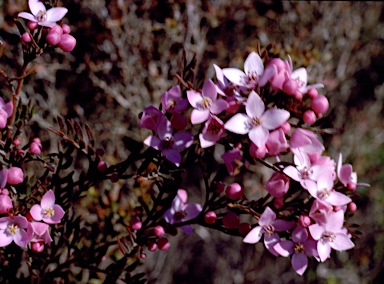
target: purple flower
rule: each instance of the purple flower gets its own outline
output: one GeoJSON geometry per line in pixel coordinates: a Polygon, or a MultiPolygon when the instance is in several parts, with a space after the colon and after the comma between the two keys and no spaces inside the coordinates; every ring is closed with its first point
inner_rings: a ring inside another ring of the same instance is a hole
{"type": "Polygon", "coordinates": [[[12,102],[5,103],[3,99],[0,96],[0,129],[4,129],[7,124],[7,120],[11,115],[13,111],[13,106],[12,102]]]}
{"type": "Polygon", "coordinates": [[[163,108],[168,112],[173,114],[175,113],[179,113],[184,110],[188,107],[188,100],[181,97],[181,91],[179,86],[178,85],[173,87],[169,90],[163,94],[161,100],[163,108]]]}
{"type": "Polygon", "coordinates": [[[18,14],[18,17],[24,18],[37,23],[42,26],[50,27],[52,28],[56,23],[56,22],[61,20],[68,11],[68,9],[63,7],[56,7],[46,10],[45,6],[42,1],[36,0],[29,0],[28,3],[30,10],[33,13],[22,12],[18,14]]]}
{"type": "Polygon", "coordinates": [[[220,139],[223,134],[225,130],[224,127],[224,123],[217,117],[211,114],[205,125],[202,131],[203,132],[199,134],[199,138],[202,149],[203,148],[209,147],[215,145],[218,140],[220,139]]]}
{"type": "Polygon", "coordinates": [[[268,207],[266,207],[265,211],[260,217],[259,221],[259,225],[251,230],[244,238],[243,242],[253,244],[259,242],[262,236],[264,235],[264,243],[266,247],[270,252],[276,256],[278,255],[274,248],[277,243],[280,242],[280,238],[276,232],[286,231],[292,228],[295,223],[287,221],[276,219],[276,215],[274,211],[268,207]]]}
{"type": "Polygon", "coordinates": [[[8,217],[4,217],[0,218],[0,247],[4,247],[8,245],[13,241],[19,246],[25,248],[27,247],[27,245],[31,238],[31,234],[27,233],[25,229],[27,228],[28,224],[28,220],[23,216],[16,216],[12,218],[8,217]]]}
{"type": "Polygon", "coordinates": [[[165,116],[162,116],[159,123],[157,130],[158,137],[154,135],[150,135],[144,140],[144,144],[162,152],[162,153],[169,161],[173,163],[177,166],[179,166],[181,161],[181,156],[179,152],[189,147],[193,142],[193,134],[181,131],[174,133],[173,135],[173,129],[171,124],[165,116]]]}
{"type": "Polygon", "coordinates": [[[259,55],[255,52],[251,52],[247,58],[244,63],[244,72],[237,68],[227,68],[221,69],[226,78],[233,83],[241,87],[245,87],[251,89],[255,89],[259,82],[259,77],[263,74],[264,66],[262,61],[259,55]]]}
{"type": "Polygon", "coordinates": [[[269,130],[273,130],[277,128],[287,121],[290,115],[288,111],[276,108],[271,108],[265,111],[265,104],[256,92],[252,91],[249,96],[246,105],[246,114],[242,113],[239,113],[235,115],[227,121],[224,127],[231,132],[239,134],[248,134],[251,141],[256,144],[259,148],[264,148],[269,136],[269,130]]]}
{"type": "Polygon", "coordinates": [[[314,240],[318,240],[317,247],[318,253],[321,261],[324,262],[330,255],[332,249],[339,251],[342,251],[350,249],[354,247],[354,245],[349,236],[347,230],[343,227],[344,219],[344,212],[340,210],[336,212],[330,212],[324,225],[316,224],[318,223],[308,226],[310,233],[314,240]]]}
{"type": "Polygon", "coordinates": [[[61,220],[65,213],[65,212],[60,205],[56,204],[55,203],[55,196],[52,190],[48,190],[42,197],[40,205],[38,204],[33,205],[30,211],[30,213],[34,220],[39,221],[43,220],[45,223],[50,224],[58,224],[61,220]]]}
{"type": "Polygon", "coordinates": [[[150,106],[145,108],[141,117],[140,122],[140,127],[142,128],[146,128],[155,131],[158,129],[160,121],[163,119],[164,115],[160,110],[153,106],[150,106]]]}
{"type": "Polygon", "coordinates": [[[222,155],[222,159],[223,159],[227,169],[228,173],[232,176],[237,175],[239,172],[242,165],[243,165],[242,160],[243,158],[240,149],[236,148],[233,149],[226,152],[222,155]]]}
{"type": "Polygon", "coordinates": [[[215,84],[210,79],[205,82],[202,89],[202,93],[192,90],[187,91],[187,95],[189,103],[195,108],[191,114],[191,120],[192,124],[196,124],[201,123],[205,121],[209,118],[210,113],[214,114],[218,114],[227,109],[229,105],[225,100],[221,99],[217,99],[217,92],[215,84]]]}
{"type": "MultiPolygon", "coordinates": [[[[187,192],[183,189],[179,189],[176,196],[173,201],[170,208],[164,213],[163,217],[168,223],[172,224],[179,223],[194,219],[199,215],[202,210],[201,204],[186,204],[187,200],[187,192]]],[[[192,233],[192,225],[185,225],[180,227],[188,234],[192,233]]]]}
{"type": "Polygon", "coordinates": [[[317,246],[317,241],[307,238],[309,237],[307,229],[298,225],[297,225],[292,234],[292,240],[285,240],[281,241],[274,246],[274,249],[281,255],[285,257],[292,255],[291,263],[296,272],[300,275],[304,273],[307,268],[308,264],[308,260],[307,256],[311,256],[318,257],[317,246]]]}

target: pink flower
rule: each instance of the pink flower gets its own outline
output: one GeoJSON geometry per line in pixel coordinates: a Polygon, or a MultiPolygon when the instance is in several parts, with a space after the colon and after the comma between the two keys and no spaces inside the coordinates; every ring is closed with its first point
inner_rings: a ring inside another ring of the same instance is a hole
{"type": "Polygon", "coordinates": [[[227,68],[221,69],[226,78],[233,83],[241,87],[245,87],[251,89],[255,89],[259,82],[259,77],[263,74],[264,70],[264,66],[262,61],[259,55],[255,52],[251,52],[247,58],[244,63],[244,73],[242,70],[235,68],[227,68]]]}
{"type": "MultiPolygon", "coordinates": [[[[172,224],[179,223],[191,220],[195,218],[199,215],[202,210],[201,204],[186,204],[187,200],[187,192],[183,189],[179,189],[176,196],[173,201],[170,208],[164,213],[163,217],[168,223],[172,224]]],[[[188,234],[192,233],[192,225],[185,225],[180,227],[188,234]]]]}
{"type": "Polygon", "coordinates": [[[315,199],[317,200],[314,200],[310,209],[309,215],[316,223],[321,224],[325,224],[327,220],[327,217],[332,210],[333,212],[333,209],[332,205],[326,202],[321,201],[320,199],[315,199]]]}
{"type": "Polygon", "coordinates": [[[308,265],[308,256],[318,257],[317,246],[317,242],[313,240],[308,238],[309,237],[307,229],[304,228],[298,225],[292,232],[292,240],[284,240],[276,244],[274,248],[279,254],[285,257],[292,255],[291,263],[296,272],[300,275],[303,275],[308,265]]]}
{"type": "Polygon", "coordinates": [[[202,131],[199,135],[200,144],[202,148],[206,148],[215,145],[217,141],[221,138],[225,131],[224,127],[224,123],[217,117],[213,115],[210,115],[202,131]]]}
{"type": "Polygon", "coordinates": [[[194,107],[194,109],[191,114],[191,120],[192,124],[196,124],[201,123],[205,121],[209,118],[210,113],[214,114],[218,114],[227,109],[229,105],[225,100],[221,99],[217,99],[217,92],[215,84],[210,79],[205,82],[202,89],[202,93],[192,90],[187,91],[187,95],[189,103],[194,107]]]}
{"type": "Polygon", "coordinates": [[[354,247],[354,245],[350,238],[347,234],[347,230],[343,227],[344,219],[344,212],[340,210],[336,212],[331,211],[327,217],[326,223],[322,225],[318,224],[313,224],[308,227],[311,234],[314,240],[318,240],[317,247],[318,253],[321,261],[324,262],[330,255],[332,248],[338,251],[342,251],[350,249],[354,247]]]}
{"type": "Polygon", "coordinates": [[[238,174],[241,166],[243,165],[242,160],[243,158],[241,153],[239,149],[237,148],[225,152],[222,156],[222,160],[223,159],[229,174],[232,176],[238,174]]]}
{"type": "Polygon", "coordinates": [[[24,181],[23,180],[24,178],[22,170],[18,167],[12,167],[8,169],[7,176],[7,182],[11,185],[15,185],[19,184],[24,181]]]}
{"type": "Polygon", "coordinates": [[[290,184],[290,180],[287,176],[283,174],[278,172],[274,172],[270,179],[268,181],[265,186],[266,190],[274,197],[276,198],[280,198],[284,196],[287,192],[289,188],[290,184]]]}
{"type": "Polygon", "coordinates": [[[140,122],[140,127],[142,128],[146,128],[155,131],[158,129],[160,121],[163,119],[164,115],[160,110],[153,106],[150,106],[145,108],[141,117],[140,122]]]}
{"type": "Polygon", "coordinates": [[[299,129],[295,129],[291,136],[290,141],[290,147],[291,149],[295,149],[297,148],[302,152],[309,154],[318,153],[322,153],[325,149],[323,145],[318,139],[314,133],[308,130],[297,128],[299,129]]]}
{"type": "Polygon", "coordinates": [[[277,156],[286,151],[288,151],[287,150],[289,146],[286,139],[285,135],[282,129],[278,129],[273,131],[269,133],[268,139],[265,145],[267,149],[270,156],[277,156]]]}
{"type": "Polygon", "coordinates": [[[52,239],[49,233],[49,225],[45,223],[37,222],[29,222],[27,230],[31,236],[31,242],[37,242],[42,241],[47,244],[48,243],[52,242],[52,239]]]}
{"type": "Polygon", "coordinates": [[[11,198],[7,195],[1,194],[0,197],[0,214],[4,214],[8,212],[8,210],[9,210],[13,208],[13,204],[11,198]]]}
{"type": "Polygon", "coordinates": [[[181,93],[180,87],[178,85],[173,87],[169,90],[163,94],[161,100],[163,108],[168,112],[172,114],[176,113],[180,113],[188,107],[188,100],[182,98],[181,93]]]}
{"type": "Polygon", "coordinates": [[[365,183],[357,183],[357,173],[353,172],[352,165],[348,164],[342,165],[342,154],[340,153],[338,162],[337,167],[337,175],[341,183],[346,187],[353,190],[358,186],[370,186],[369,184],[365,183]]]}
{"type": "Polygon", "coordinates": [[[12,218],[8,217],[4,217],[0,218],[0,247],[4,247],[8,245],[13,241],[19,246],[25,248],[27,247],[27,245],[31,238],[31,234],[28,234],[25,230],[28,225],[28,220],[23,216],[16,216],[12,218]]]}
{"type": "Polygon", "coordinates": [[[240,113],[236,114],[225,123],[224,127],[231,132],[239,134],[248,134],[251,141],[256,144],[259,148],[264,148],[269,136],[269,130],[274,130],[287,121],[290,115],[288,111],[281,109],[271,108],[265,111],[265,107],[264,103],[260,97],[256,92],[252,91],[249,96],[246,105],[246,113],[248,114],[240,113]]]}
{"type": "Polygon", "coordinates": [[[193,142],[193,135],[189,133],[181,131],[177,132],[173,135],[173,129],[171,124],[164,115],[160,120],[157,131],[159,136],[151,135],[144,140],[144,144],[145,144],[157,150],[161,151],[164,156],[171,162],[178,166],[180,165],[181,160],[181,156],[179,152],[189,147],[193,142]]]}
{"type": "Polygon", "coordinates": [[[12,102],[5,103],[3,99],[3,98],[0,97],[0,129],[4,129],[7,124],[7,120],[11,115],[13,111],[13,106],[12,102]]]}
{"type": "Polygon", "coordinates": [[[278,255],[274,248],[277,243],[280,242],[280,238],[276,232],[286,231],[290,229],[294,226],[294,222],[292,222],[276,219],[276,215],[274,211],[268,207],[266,207],[265,211],[260,217],[259,221],[259,225],[251,230],[244,238],[243,242],[253,244],[259,242],[264,234],[264,243],[266,247],[270,252],[276,256],[278,255]]]}
{"type": "Polygon", "coordinates": [[[55,196],[52,190],[48,190],[42,197],[40,205],[36,204],[31,207],[30,213],[34,220],[39,221],[43,220],[45,223],[50,224],[58,224],[61,220],[65,213],[61,206],[57,204],[55,204],[55,196]]]}
{"type": "Polygon", "coordinates": [[[40,26],[53,27],[56,23],[56,22],[61,20],[69,9],[61,7],[56,7],[46,10],[45,6],[42,1],[36,0],[29,0],[28,3],[30,10],[33,13],[22,12],[18,14],[18,17],[24,18],[29,20],[33,22],[37,22],[40,26]]]}
{"type": "Polygon", "coordinates": [[[216,74],[217,81],[216,88],[217,92],[220,94],[224,96],[235,97],[240,97],[240,93],[238,92],[238,88],[235,84],[231,82],[225,77],[223,72],[221,68],[214,64],[213,64],[216,74]]]}

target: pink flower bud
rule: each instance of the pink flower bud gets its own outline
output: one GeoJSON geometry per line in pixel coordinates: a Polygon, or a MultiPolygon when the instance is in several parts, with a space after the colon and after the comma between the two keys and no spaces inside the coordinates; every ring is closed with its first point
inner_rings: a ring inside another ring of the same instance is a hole
{"type": "Polygon", "coordinates": [[[16,138],[18,139],[13,140],[13,144],[16,146],[20,146],[21,142],[20,143],[20,139],[16,138]]]}
{"type": "Polygon", "coordinates": [[[289,133],[291,129],[291,124],[290,126],[289,122],[284,122],[279,128],[283,130],[284,134],[288,134],[289,133]]]}
{"type": "Polygon", "coordinates": [[[65,52],[70,52],[75,48],[76,44],[76,39],[72,36],[68,34],[63,34],[60,41],[58,45],[60,49],[61,49],[65,52]]]}
{"type": "Polygon", "coordinates": [[[287,79],[284,83],[282,88],[283,92],[288,93],[286,94],[291,95],[293,96],[297,93],[298,89],[298,85],[296,80],[291,79],[287,79]]]}
{"type": "Polygon", "coordinates": [[[130,220],[130,225],[133,230],[140,230],[142,227],[142,222],[137,218],[135,217],[130,220]]]}
{"type": "Polygon", "coordinates": [[[170,243],[167,238],[160,238],[157,243],[158,248],[161,250],[165,251],[169,249],[170,247],[170,243]]]}
{"type": "Polygon", "coordinates": [[[97,148],[96,150],[96,154],[100,156],[103,156],[105,152],[106,151],[102,148],[97,148]]]}
{"type": "Polygon", "coordinates": [[[1,194],[4,195],[9,195],[9,193],[8,189],[4,188],[1,190],[1,194]]]}
{"type": "Polygon", "coordinates": [[[313,88],[311,88],[307,91],[307,95],[311,98],[313,99],[318,96],[318,92],[317,89],[313,88]]]}
{"type": "Polygon", "coordinates": [[[42,241],[37,241],[35,242],[31,242],[31,250],[37,253],[39,253],[43,251],[44,249],[44,242],[42,241]]]}
{"type": "Polygon", "coordinates": [[[31,38],[28,32],[26,32],[22,34],[21,39],[22,42],[27,43],[31,42],[31,38]]]}
{"type": "Polygon", "coordinates": [[[38,28],[38,22],[30,21],[27,23],[27,25],[30,30],[34,30],[38,28]]]}
{"type": "Polygon", "coordinates": [[[239,216],[233,212],[229,211],[228,211],[224,217],[222,219],[223,224],[225,228],[229,229],[233,229],[238,227],[240,223],[239,216]]]}
{"type": "Polygon", "coordinates": [[[238,230],[241,235],[245,235],[248,234],[251,229],[251,225],[248,223],[240,223],[238,227],[238,230]]]}
{"type": "Polygon", "coordinates": [[[301,227],[305,227],[304,228],[309,226],[312,223],[310,217],[306,215],[300,215],[299,220],[298,218],[298,223],[301,227]]]}
{"type": "Polygon", "coordinates": [[[215,193],[216,191],[216,193],[220,193],[224,192],[225,186],[225,184],[224,183],[220,181],[221,182],[217,182],[216,187],[215,193]]]}
{"type": "Polygon", "coordinates": [[[49,29],[49,31],[46,37],[46,41],[51,45],[54,46],[58,44],[61,40],[62,34],[63,36],[63,31],[61,27],[60,26],[56,24],[56,25],[49,29]]]}
{"type": "Polygon", "coordinates": [[[276,198],[280,198],[284,196],[287,192],[289,188],[290,184],[290,182],[289,178],[285,175],[278,172],[274,172],[270,179],[268,181],[265,186],[266,190],[274,197],[276,198]]]}
{"type": "Polygon", "coordinates": [[[16,185],[21,183],[22,182],[24,178],[23,173],[21,169],[17,167],[10,167],[12,168],[8,169],[7,178],[7,182],[12,185],[16,185]]]}
{"type": "Polygon", "coordinates": [[[244,189],[237,183],[233,183],[228,186],[227,187],[225,191],[227,197],[230,199],[235,201],[241,199],[244,193],[244,189]]]}
{"type": "Polygon", "coordinates": [[[32,153],[36,155],[39,155],[41,153],[42,147],[41,143],[33,142],[30,144],[29,151],[32,153]]]}
{"type": "Polygon", "coordinates": [[[308,110],[304,112],[303,117],[304,123],[309,124],[307,125],[311,125],[316,122],[316,115],[312,110],[308,110]]]}
{"type": "Polygon", "coordinates": [[[153,230],[154,235],[160,237],[164,235],[165,233],[165,231],[163,227],[159,225],[158,225],[154,227],[153,230]]]}
{"type": "Polygon", "coordinates": [[[148,243],[147,248],[148,246],[148,250],[152,252],[156,251],[157,247],[157,244],[153,242],[149,242],[151,243],[148,243]]]}
{"type": "Polygon", "coordinates": [[[64,34],[69,34],[70,32],[70,27],[66,24],[62,24],[61,28],[62,28],[64,34]]]}
{"type": "Polygon", "coordinates": [[[217,216],[215,212],[211,211],[210,211],[206,213],[204,219],[207,224],[214,224],[216,222],[217,216]]]}
{"type": "Polygon", "coordinates": [[[356,189],[356,183],[352,182],[348,182],[347,184],[347,188],[352,191],[354,192],[356,189]]]}
{"type": "Polygon", "coordinates": [[[355,213],[357,209],[357,207],[356,203],[352,202],[351,201],[348,205],[348,210],[353,213],[355,213]]]}
{"type": "Polygon", "coordinates": [[[273,202],[274,207],[277,209],[281,209],[284,205],[284,200],[281,198],[275,198],[273,202]]]}
{"type": "Polygon", "coordinates": [[[101,172],[103,172],[107,170],[108,166],[106,162],[104,161],[100,161],[97,166],[98,170],[101,172]]]}
{"type": "Polygon", "coordinates": [[[249,151],[250,155],[254,158],[264,158],[267,152],[267,151],[266,147],[260,148],[256,145],[257,144],[252,143],[249,149],[249,151]]]}
{"type": "Polygon", "coordinates": [[[172,116],[170,121],[172,126],[177,130],[184,130],[187,124],[187,120],[186,117],[178,113],[174,113],[172,116]]]}
{"type": "Polygon", "coordinates": [[[4,214],[8,212],[8,210],[12,209],[13,207],[12,201],[10,197],[7,195],[0,194],[0,214],[4,214]]]}
{"type": "Polygon", "coordinates": [[[119,177],[118,173],[112,173],[110,177],[110,181],[113,183],[115,183],[119,181],[119,177]]]}
{"type": "Polygon", "coordinates": [[[145,253],[141,253],[140,256],[140,258],[145,259],[147,255],[145,253]]]}
{"type": "Polygon", "coordinates": [[[323,114],[327,111],[329,107],[329,103],[327,98],[326,97],[322,95],[318,95],[318,96],[314,98],[311,102],[311,107],[315,113],[319,114],[319,115],[323,114]]]}

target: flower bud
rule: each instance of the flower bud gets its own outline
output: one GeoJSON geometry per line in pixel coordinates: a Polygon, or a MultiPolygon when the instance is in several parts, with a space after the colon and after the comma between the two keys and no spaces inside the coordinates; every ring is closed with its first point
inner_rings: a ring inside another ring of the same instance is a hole
{"type": "Polygon", "coordinates": [[[248,223],[243,222],[245,223],[240,223],[238,227],[238,230],[241,235],[245,235],[248,234],[251,229],[251,225],[248,223]]]}
{"type": "Polygon", "coordinates": [[[12,185],[16,185],[21,183],[22,182],[24,178],[23,173],[21,169],[17,167],[10,167],[12,168],[8,169],[7,178],[7,182],[12,185]]]}
{"type": "Polygon", "coordinates": [[[34,30],[38,28],[38,22],[30,21],[27,23],[27,25],[30,30],[34,30]]]}
{"type": "Polygon", "coordinates": [[[107,170],[108,166],[106,162],[104,161],[100,161],[97,166],[98,170],[101,172],[103,172],[107,170]]]}
{"type": "Polygon", "coordinates": [[[168,239],[166,238],[160,238],[157,243],[158,248],[161,250],[165,251],[169,249],[170,247],[170,243],[168,239]]]}
{"type": "Polygon", "coordinates": [[[217,182],[217,183],[215,187],[215,191],[216,193],[220,193],[224,192],[225,186],[226,185],[222,182],[221,181],[217,182]]]}
{"type": "Polygon", "coordinates": [[[290,126],[289,122],[285,122],[278,128],[283,129],[281,130],[285,133],[283,134],[287,134],[289,133],[291,129],[291,124],[290,126]]]}
{"type": "Polygon", "coordinates": [[[26,33],[23,33],[21,37],[21,41],[24,43],[28,43],[31,42],[31,38],[29,33],[28,32],[24,32],[26,33]]]}
{"type": "Polygon", "coordinates": [[[311,226],[311,220],[309,216],[303,214],[302,216],[301,214],[298,220],[298,223],[301,227],[305,227],[304,228],[309,226],[310,224],[311,226]]]}
{"type": "Polygon", "coordinates": [[[207,224],[214,224],[216,222],[217,216],[215,212],[211,211],[210,211],[205,214],[204,219],[207,224]]]}
{"type": "Polygon", "coordinates": [[[276,198],[280,198],[284,196],[287,192],[289,188],[290,184],[290,180],[287,176],[283,174],[278,172],[274,172],[270,179],[268,181],[265,186],[266,190],[274,197],[276,198]]]}
{"type": "Polygon", "coordinates": [[[102,148],[97,148],[96,150],[96,154],[99,156],[103,156],[105,152],[106,151],[102,148]]]}
{"type": "Polygon", "coordinates": [[[276,209],[281,209],[284,205],[284,200],[281,198],[276,198],[273,200],[273,204],[276,209]]]}
{"type": "Polygon", "coordinates": [[[66,24],[62,24],[62,26],[61,27],[64,34],[69,34],[70,32],[70,27],[66,24]]]}
{"type": "Polygon", "coordinates": [[[46,41],[51,45],[54,46],[58,44],[61,40],[63,33],[63,32],[62,28],[58,25],[57,24],[51,28],[48,33],[46,37],[46,41]]]}
{"type": "Polygon", "coordinates": [[[140,256],[141,259],[145,259],[146,258],[146,254],[145,253],[141,253],[140,256]]]}
{"type": "Polygon", "coordinates": [[[238,227],[240,223],[239,216],[233,212],[229,211],[228,211],[224,217],[222,219],[223,224],[225,228],[229,229],[233,229],[238,227]]]}
{"type": "Polygon", "coordinates": [[[41,153],[42,147],[41,143],[39,138],[34,138],[32,143],[30,144],[29,151],[34,154],[37,155],[39,155],[41,153]]]}
{"type": "Polygon", "coordinates": [[[178,113],[174,113],[172,116],[170,121],[172,126],[177,130],[184,130],[187,124],[187,120],[186,117],[178,113]]]}
{"type": "Polygon", "coordinates": [[[303,117],[304,123],[309,124],[307,125],[311,125],[316,122],[316,115],[312,110],[308,110],[304,112],[303,117]]]}
{"type": "Polygon", "coordinates": [[[147,248],[148,246],[148,250],[152,252],[156,251],[157,247],[157,244],[153,242],[149,242],[151,243],[148,243],[147,248]]]}
{"type": "Polygon", "coordinates": [[[153,228],[153,232],[155,236],[160,237],[164,235],[165,233],[165,231],[163,227],[159,225],[158,225],[153,228]]]}
{"type": "Polygon", "coordinates": [[[58,45],[60,49],[61,49],[65,52],[70,52],[75,48],[76,44],[76,39],[72,36],[68,34],[63,34],[60,41],[58,45]]]}
{"type": "Polygon", "coordinates": [[[0,194],[0,214],[4,214],[8,212],[8,210],[12,209],[13,207],[12,201],[10,197],[7,195],[0,194]]]}
{"type": "Polygon", "coordinates": [[[316,113],[319,115],[323,114],[327,111],[329,107],[329,103],[327,98],[326,97],[322,95],[318,95],[318,96],[314,98],[311,102],[311,107],[315,113],[316,113]]]}
{"type": "Polygon", "coordinates": [[[31,250],[37,253],[39,253],[43,251],[44,249],[44,242],[42,241],[37,241],[35,242],[31,242],[31,250]]]}
{"type": "Polygon", "coordinates": [[[351,201],[348,205],[348,210],[353,213],[355,213],[357,209],[357,207],[356,203],[352,202],[351,201]]]}
{"type": "Polygon", "coordinates": [[[311,88],[307,91],[307,95],[311,98],[313,99],[318,96],[318,92],[317,89],[313,88],[311,88]]]}
{"type": "Polygon", "coordinates": [[[254,158],[264,158],[267,152],[267,151],[266,147],[260,148],[255,144],[253,143],[251,143],[249,150],[250,155],[254,158]]]}
{"type": "Polygon", "coordinates": [[[237,183],[233,183],[228,186],[227,187],[225,191],[227,197],[230,199],[235,201],[241,199],[244,193],[244,189],[237,183]]]}
{"type": "Polygon", "coordinates": [[[142,227],[142,222],[136,217],[132,218],[130,221],[130,225],[133,230],[140,230],[142,227]]]}

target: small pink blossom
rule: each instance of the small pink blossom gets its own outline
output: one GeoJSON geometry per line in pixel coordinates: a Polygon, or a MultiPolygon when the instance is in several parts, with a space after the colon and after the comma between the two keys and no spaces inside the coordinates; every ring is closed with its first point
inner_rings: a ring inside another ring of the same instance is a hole
{"type": "Polygon", "coordinates": [[[192,124],[196,124],[201,123],[205,121],[209,118],[211,112],[213,114],[218,114],[222,112],[228,108],[229,104],[225,100],[221,99],[217,99],[217,92],[215,84],[210,79],[205,82],[202,89],[202,93],[192,90],[187,91],[187,95],[189,103],[194,107],[194,109],[191,114],[191,120],[192,124]]]}
{"type": "Polygon", "coordinates": [[[59,44],[58,42],[58,47],[65,52],[71,52],[75,47],[77,43],[76,39],[71,35],[69,34],[63,34],[61,37],[59,44]]]}
{"type": "Polygon", "coordinates": [[[164,116],[164,115],[160,110],[153,106],[150,106],[145,108],[141,117],[140,122],[140,127],[142,128],[146,128],[155,131],[157,131],[158,127],[164,116]]]}
{"type": "Polygon", "coordinates": [[[48,10],[46,10],[44,3],[38,0],[29,0],[28,3],[31,13],[24,12],[18,13],[18,17],[24,18],[30,20],[28,21],[37,22],[40,26],[53,27],[56,23],[56,22],[61,20],[68,11],[68,9],[63,7],[54,7],[48,10]]]}
{"type": "Polygon", "coordinates": [[[36,155],[40,155],[42,149],[42,145],[40,139],[38,138],[34,138],[32,143],[30,144],[29,149],[30,152],[36,155]]]}
{"type": "Polygon", "coordinates": [[[12,167],[8,169],[7,176],[7,182],[11,185],[16,185],[22,183],[24,178],[23,171],[18,167],[12,167]]]}
{"type": "Polygon", "coordinates": [[[229,174],[232,176],[238,174],[241,166],[243,165],[242,160],[243,158],[241,153],[239,149],[237,148],[225,152],[222,156],[222,160],[223,159],[229,174]]]}
{"type": "Polygon", "coordinates": [[[225,131],[224,127],[224,123],[216,116],[212,115],[210,115],[208,119],[203,128],[202,133],[199,134],[199,138],[201,147],[204,148],[210,147],[216,144],[216,142],[220,140],[225,131]]]}
{"type": "Polygon", "coordinates": [[[162,96],[161,100],[163,108],[168,112],[172,114],[177,113],[179,113],[185,110],[188,106],[188,100],[181,97],[181,90],[179,86],[177,85],[165,92],[162,96]]]}
{"type": "Polygon", "coordinates": [[[0,218],[0,247],[4,247],[9,245],[13,240],[19,247],[26,248],[28,243],[31,238],[31,234],[27,233],[25,229],[27,228],[28,224],[28,220],[23,216],[16,216],[12,218],[10,217],[4,217],[0,218]]]}
{"type": "Polygon", "coordinates": [[[269,135],[265,146],[267,147],[269,157],[270,156],[277,156],[286,151],[289,147],[284,133],[282,129],[279,128],[269,133],[269,135]]]}
{"type": "Polygon", "coordinates": [[[0,214],[4,214],[8,212],[9,210],[13,208],[13,204],[11,198],[7,195],[1,194],[0,197],[0,214]]]}
{"type": "Polygon", "coordinates": [[[46,244],[52,242],[52,239],[49,233],[49,225],[45,223],[39,222],[29,222],[27,230],[31,236],[31,242],[37,242],[42,241],[46,244]]]}
{"type": "Polygon", "coordinates": [[[13,106],[12,102],[5,103],[3,99],[3,98],[0,97],[0,129],[4,129],[7,124],[7,120],[11,115],[13,111],[13,106]]]}
{"type": "Polygon", "coordinates": [[[33,205],[30,211],[30,213],[34,220],[39,221],[43,220],[45,223],[50,224],[56,224],[60,223],[61,220],[65,213],[65,212],[60,205],[56,204],[55,203],[55,196],[52,190],[48,190],[42,197],[40,205],[38,204],[33,205]]]}
{"type": "Polygon", "coordinates": [[[268,181],[265,185],[266,190],[274,197],[276,198],[280,198],[284,196],[288,191],[290,184],[290,180],[287,176],[283,174],[278,172],[274,172],[270,179],[268,181]]]}
{"type": "Polygon", "coordinates": [[[322,153],[325,149],[323,145],[318,139],[316,135],[312,132],[308,130],[299,128],[298,128],[293,131],[293,132],[290,139],[290,148],[293,149],[297,149],[297,148],[302,152],[309,154],[318,153],[322,153]]]}
{"type": "Polygon", "coordinates": [[[265,110],[265,104],[256,92],[252,91],[249,96],[246,105],[246,114],[242,113],[238,113],[232,117],[225,123],[224,127],[231,132],[239,134],[248,134],[251,141],[256,144],[260,148],[264,148],[269,136],[269,131],[276,129],[289,119],[290,113],[284,109],[272,108],[265,110]]]}

